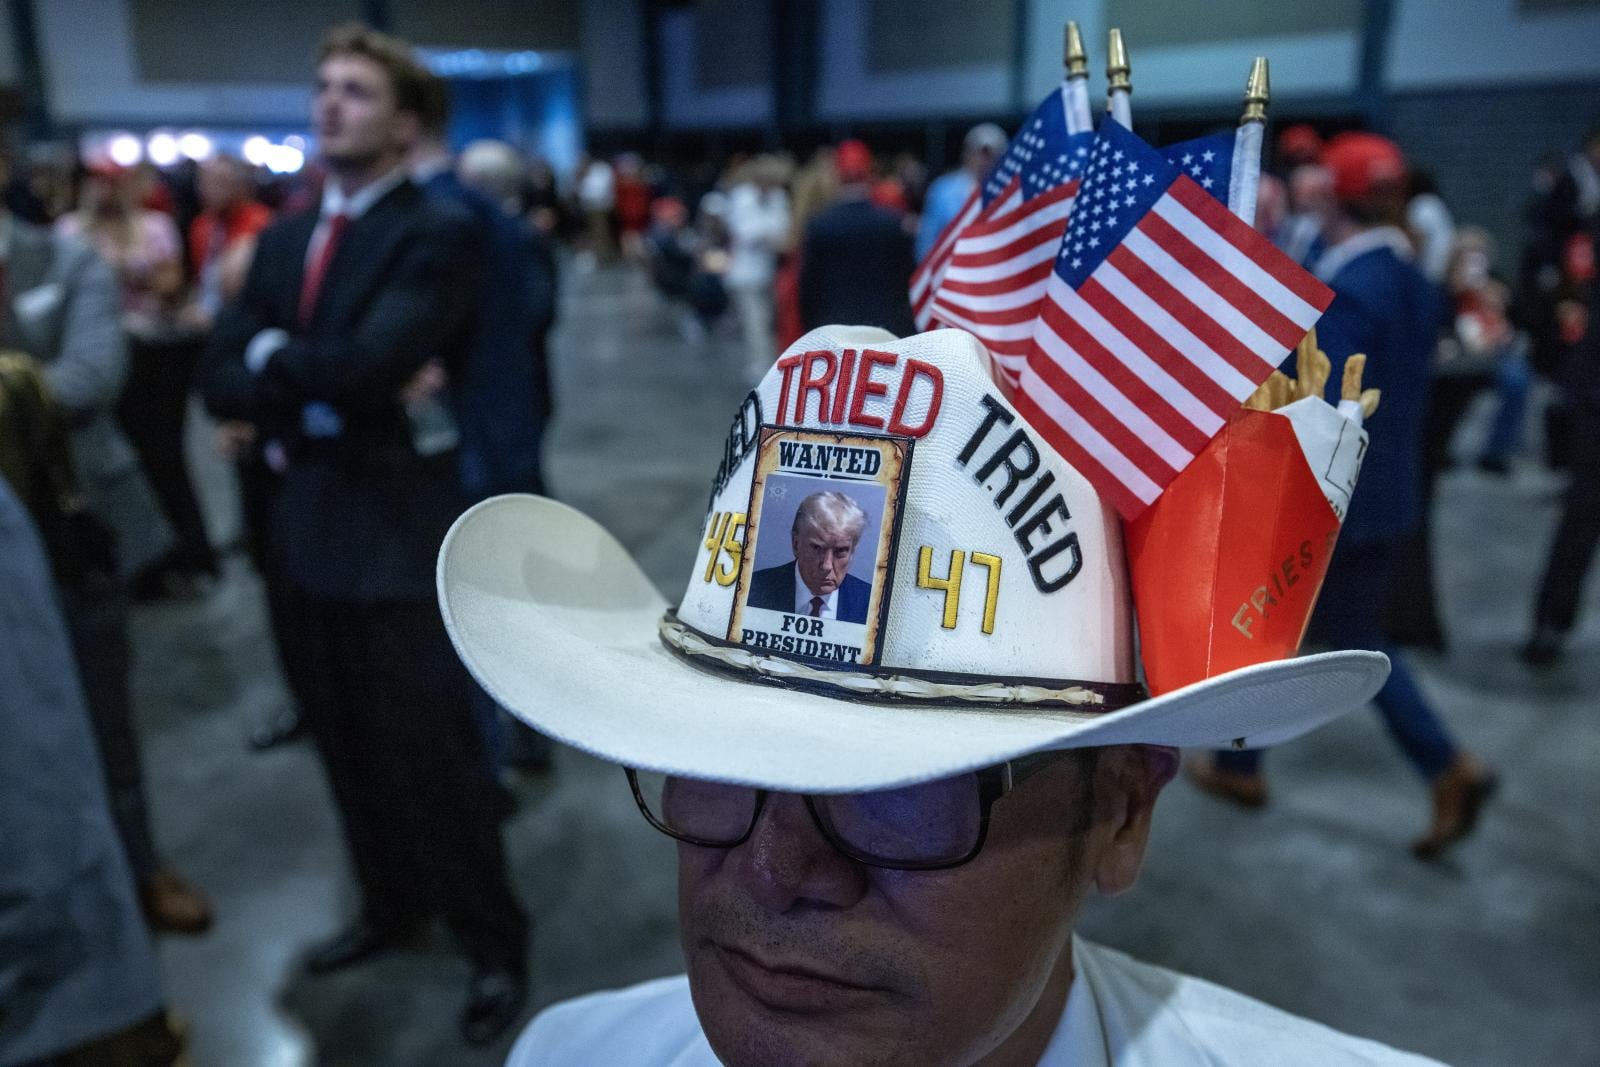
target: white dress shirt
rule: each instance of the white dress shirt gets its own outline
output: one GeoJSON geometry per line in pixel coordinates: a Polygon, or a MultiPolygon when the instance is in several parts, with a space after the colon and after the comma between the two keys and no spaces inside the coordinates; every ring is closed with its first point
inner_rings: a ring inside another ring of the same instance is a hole
{"type": "MultiPolygon", "coordinates": [[[[1381,1067],[1438,1067],[1435,1061],[1344,1034],[1205,981],[1136,961],[1123,954],[1074,938],[1075,979],[1063,1015],[1037,1067],[1381,1067]]],[[[570,1000],[547,1008],[525,1028],[506,1063],[509,1067],[719,1067],[695,1014],[686,976],[681,975],[570,1000]]]]}
{"type": "MultiPolygon", "coordinates": [[[[812,600],[817,596],[805,583],[796,564],[795,571],[795,590],[796,614],[811,616],[812,600]]],[[[819,617],[823,619],[837,619],[837,605],[840,587],[836,587],[833,591],[822,598],[823,601],[819,617]]]]}

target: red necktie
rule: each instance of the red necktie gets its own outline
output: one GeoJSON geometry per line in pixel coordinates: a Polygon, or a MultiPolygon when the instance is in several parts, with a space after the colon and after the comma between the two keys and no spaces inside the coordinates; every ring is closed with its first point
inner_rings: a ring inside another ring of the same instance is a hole
{"type": "Polygon", "coordinates": [[[305,273],[299,305],[299,317],[302,327],[310,324],[327,270],[348,223],[348,216],[341,213],[329,217],[326,236],[315,258],[305,273]]]}
{"type": "Polygon", "coordinates": [[[820,617],[824,602],[823,598],[814,596],[810,603],[810,608],[809,617],[820,617]]]}

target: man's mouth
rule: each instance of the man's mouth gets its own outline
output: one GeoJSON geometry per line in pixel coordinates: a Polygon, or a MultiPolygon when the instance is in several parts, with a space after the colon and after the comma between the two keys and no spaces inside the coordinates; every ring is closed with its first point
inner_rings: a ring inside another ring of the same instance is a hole
{"type": "Polygon", "coordinates": [[[888,992],[882,988],[843,976],[821,965],[808,961],[767,959],[748,951],[713,943],[711,947],[714,955],[734,983],[747,995],[772,1010],[799,1013],[819,1012],[851,1006],[863,998],[888,992]]]}

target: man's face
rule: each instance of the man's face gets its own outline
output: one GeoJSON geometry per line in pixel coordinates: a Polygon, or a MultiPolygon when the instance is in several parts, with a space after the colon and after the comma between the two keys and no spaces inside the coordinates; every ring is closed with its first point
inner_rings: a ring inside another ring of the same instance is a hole
{"type": "Polygon", "coordinates": [[[825,597],[833,593],[842,583],[851,563],[858,538],[843,530],[819,525],[803,521],[792,534],[792,545],[799,574],[806,587],[815,595],[825,597]]]}
{"type": "Polygon", "coordinates": [[[335,170],[343,168],[359,169],[374,166],[390,156],[399,157],[416,135],[416,116],[398,110],[392,81],[387,71],[375,61],[363,56],[334,54],[319,64],[312,106],[312,121],[322,158],[335,170]]]}
{"type": "Polygon", "coordinates": [[[1058,1020],[1071,975],[1069,938],[1090,883],[1109,893],[1126,888],[1137,874],[1154,797],[1176,764],[1171,749],[1105,749],[1090,782],[1075,759],[1064,759],[1024,783],[993,807],[988,838],[980,854],[967,865],[943,871],[903,872],[868,868],[835,851],[818,833],[800,796],[773,794],[747,842],[730,850],[679,844],[679,913],[682,941],[696,1012],[715,1053],[729,1066],[830,1064],[932,1067],[976,1064],[1008,1042],[1006,1056],[1041,1052],[1058,1020]]]}

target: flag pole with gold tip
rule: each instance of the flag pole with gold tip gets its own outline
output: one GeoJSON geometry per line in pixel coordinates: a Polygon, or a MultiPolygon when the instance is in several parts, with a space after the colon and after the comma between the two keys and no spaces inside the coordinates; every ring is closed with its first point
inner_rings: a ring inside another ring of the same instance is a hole
{"type": "Polygon", "coordinates": [[[1089,63],[1078,22],[1069,20],[1065,27],[1064,55],[1066,102],[1066,120],[1069,133],[1093,132],[1094,124],[1088,94],[1089,63]]]}
{"type": "Polygon", "coordinates": [[[1107,110],[1111,117],[1126,128],[1131,130],[1131,66],[1120,28],[1112,28],[1109,32],[1107,66],[1106,70],[1108,86],[1107,110]]]}
{"type": "Polygon", "coordinates": [[[1256,210],[1267,107],[1270,96],[1269,69],[1266,57],[1258,55],[1254,60],[1248,77],[1244,97],[1244,111],[1236,134],[1230,176],[1228,203],[1231,211],[1244,222],[1254,225],[1256,210]]]}

